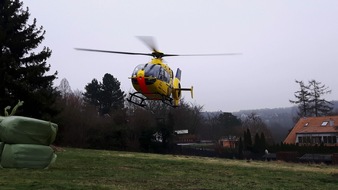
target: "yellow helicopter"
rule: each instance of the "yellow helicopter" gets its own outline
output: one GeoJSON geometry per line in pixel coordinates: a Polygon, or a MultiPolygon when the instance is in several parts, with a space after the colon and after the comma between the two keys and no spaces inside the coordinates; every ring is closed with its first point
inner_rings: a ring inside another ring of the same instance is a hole
{"type": "Polygon", "coordinates": [[[172,69],[168,65],[163,62],[163,57],[176,56],[195,56],[230,55],[235,55],[238,53],[216,54],[181,54],[183,55],[175,54],[165,54],[155,48],[155,44],[153,38],[148,36],[138,37],[142,41],[152,50],[152,53],[141,53],[129,52],[113,51],[93,49],[75,48],[76,50],[118,54],[137,55],[151,56],[153,57],[150,62],[136,66],[130,78],[133,86],[136,92],[130,93],[126,100],[130,102],[142,107],[147,106],[146,101],[151,100],[157,100],[161,101],[165,104],[175,107],[179,106],[182,91],[191,91],[191,96],[193,99],[193,87],[189,88],[182,88],[180,83],[181,79],[181,71],[178,67],[177,69],[175,77],[172,69]]]}

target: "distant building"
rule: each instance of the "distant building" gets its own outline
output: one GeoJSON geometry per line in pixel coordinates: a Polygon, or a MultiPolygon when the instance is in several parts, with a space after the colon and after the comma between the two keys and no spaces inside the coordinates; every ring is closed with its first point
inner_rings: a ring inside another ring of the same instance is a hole
{"type": "Polygon", "coordinates": [[[182,135],[177,135],[175,138],[175,143],[179,143],[177,144],[184,143],[195,143],[199,141],[197,136],[193,134],[184,134],[182,135]]]}
{"type": "Polygon", "coordinates": [[[237,147],[238,145],[238,138],[234,136],[230,136],[228,137],[224,137],[222,138],[218,141],[220,145],[224,148],[229,148],[233,149],[237,147]]]}
{"type": "Polygon", "coordinates": [[[319,145],[323,144],[325,146],[338,146],[338,116],[325,116],[321,117],[305,117],[300,119],[293,128],[288,135],[284,141],[284,144],[288,144],[309,145],[319,145]]]}
{"type": "Polygon", "coordinates": [[[194,143],[198,142],[198,137],[194,134],[189,134],[189,131],[187,130],[175,130],[174,135],[175,133],[175,143],[179,143],[177,144],[184,143],[194,143]]]}

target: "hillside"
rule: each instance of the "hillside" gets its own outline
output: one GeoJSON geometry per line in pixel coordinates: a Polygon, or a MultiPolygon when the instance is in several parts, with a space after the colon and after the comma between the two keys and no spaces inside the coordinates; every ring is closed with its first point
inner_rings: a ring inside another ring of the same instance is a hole
{"type": "Polygon", "coordinates": [[[287,108],[282,108],[266,109],[250,110],[246,110],[233,113],[236,116],[242,119],[243,119],[248,115],[252,113],[255,113],[263,120],[270,130],[274,138],[276,144],[282,141],[283,141],[286,136],[291,128],[293,127],[295,123],[293,118],[297,115],[297,108],[295,107],[291,107],[287,108]]]}
{"type": "MultiPolygon", "coordinates": [[[[293,127],[295,123],[294,118],[297,114],[298,108],[295,106],[291,107],[283,108],[263,109],[251,110],[245,110],[232,113],[236,116],[242,119],[247,115],[251,113],[256,113],[265,123],[270,129],[271,132],[274,137],[276,143],[278,143],[284,140],[289,131],[293,127]]],[[[334,109],[332,110],[336,113],[338,113],[338,101],[332,101],[334,109]]]]}
{"type": "MultiPolygon", "coordinates": [[[[294,107],[278,108],[255,109],[253,110],[242,110],[237,112],[233,112],[232,114],[243,120],[246,116],[252,113],[254,113],[258,115],[265,123],[269,128],[274,138],[276,143],[278,143],[284,140],[284,139],[287,135],[289,131],[293,127],[295,123],[294,118],[297,114],[298,110],[296,106],[292,106],[294,107]]],[[[212,117],[217,115],[221,113],[222,112],[204,112],[203,115],[205,117],[212,117]]],[[[332,110],[336,113],[338,113],[338,101],[332,101],[334,109],[332,110]]]]}
{"type": "Polygon", "coordinates": [[[81,190],[91,189],[104,190],[120,189],[127,190],[150,190],[183,189],[198,190],[251,189],[338,189],[338,169],[336,166],[296,164],[279,162],[262,162],[239,160],[219,159],[170,155],[163,155],[139,153],[110,151],[104,151],[84,149],[75,149],[67,148],[62,152],[57,152],[58,156],[56,163],[49,168],[44,170],[22,169],[0,169],[0,185],[2,190],[16,189],[20,189],[81,190]]]}

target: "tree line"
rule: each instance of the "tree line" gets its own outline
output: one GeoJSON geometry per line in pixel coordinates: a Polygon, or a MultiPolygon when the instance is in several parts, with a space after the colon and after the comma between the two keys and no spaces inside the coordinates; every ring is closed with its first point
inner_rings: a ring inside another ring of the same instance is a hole
{"type": "MultiPolygon", "coordinates": [[[[60,93],[64,95],[58,98],[58,107],[62,108],[62,112],[54,119],[60,126],[60,130],[56,142],[63,146],[71,146],[87,148],[127,150],[135,151],[156,152],[169,152],[173,150],[176,141],[179,135],[174,131],[182,130],[186,130],[200,140],[210,140],[217,143],[219,139],[230,136],[245,139],[242,150],[262,153],[269,144],[273,144],[273,139],[269,130],[260,117],[253,113],[242,120],[230,113],[225,112],[212,116],[206,116],[202,114],[203,107],[201,106],[188,103],[183,100],[180,107],[174,108],[159,101],[152,101],[148,103],[147,108],[142,108],[131,103],[125,102],[119,107],[114,107],[120,98],[115,99],[110,96],[109,105],[109,112],[101,112],[103,105],[108,105],[104,100],[99,92],[105,94],[103,87],[95,90],[91,89],[91,92],[72,92],[70,86],[65,78],[60,85],[60,93]],[[93,95],[88,99],[88,93],[93,95]],[[251,140],[247,139],[249,134],[251,140]],[[247,129],[252,132],[247,133],[247,129]],[[251,144],[245,143],[250,141],[251,144]]],[[[116,89],[120,89],[118,80],[109,74],[105,74],[102,80],[103,81],[108,77],[115,81],[116,89]]],[[[94,83],[104,85],[96,79],[86,85],[85,90],[94,83]]],[[[124,93],[120,93],[120,97],[125,97],[124,93]]]]}

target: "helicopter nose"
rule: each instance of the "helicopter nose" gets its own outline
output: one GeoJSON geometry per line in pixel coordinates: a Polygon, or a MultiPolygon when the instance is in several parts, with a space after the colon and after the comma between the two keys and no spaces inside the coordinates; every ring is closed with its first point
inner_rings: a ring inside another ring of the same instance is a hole
{"type": "Polygon", "coordinates": [[[144,70],[140,70],[137,74],[137,75],[136,79],[138,84],[140,88],[142,93],[145,94],[150,93],[147,86],[145,77],[144,76],[144,70]]]}

